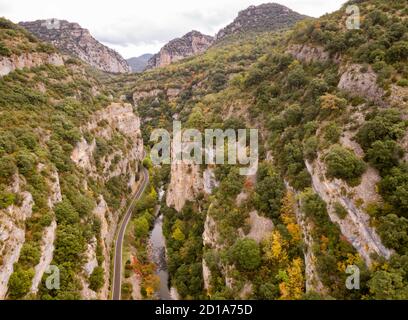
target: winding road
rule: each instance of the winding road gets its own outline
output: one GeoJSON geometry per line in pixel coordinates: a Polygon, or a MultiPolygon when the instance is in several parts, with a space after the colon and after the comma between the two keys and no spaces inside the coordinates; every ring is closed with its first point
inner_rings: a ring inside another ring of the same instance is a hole
{"type": "Polygon", "coordinates": [[[143,166],[142,173],[142,180],[141,184],[139,188],[133,197],[131,202],[127,209],[126,213],[121,222],[119,226],[119,230],[117,238],[115,243],[114,262],[114,273],[112,287],[112,300],[121,300],[121,291],[122,269],[122,259],[123,243],[125,232],[131,218],[133,210],[135,206],[137,201],[141,198],[149,182],[149,177],[148,172],[143,166]]]}

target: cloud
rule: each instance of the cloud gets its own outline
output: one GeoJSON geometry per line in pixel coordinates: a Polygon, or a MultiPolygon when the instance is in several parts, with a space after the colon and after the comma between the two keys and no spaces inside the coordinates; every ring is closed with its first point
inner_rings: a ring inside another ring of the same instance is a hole
{"type": "MultiPolygon", "coordinates": [[[[111,46],[125,56],[130,56],[133,49],[136,55],[143,53],[139,51],[146,49],[158,51],[158,46],[183,35],[194,29],[206,34],[215,35],[217,31],[231,22],[240,11],[251,5],[256,5],[269,1],[265,0],[207,0],[203,1],[181,0],[152,0],[146,1],[124,0],[97,0],[99,2],[79,0],[0,0],[0,13],[15,22],[52,18],[64,19],[73,22],[78,22],[82,27],[87,28],[96,39],[111,46]]],[[[298,12],[316,17],[339,8],[342,4],[337,1],[317,0],[271,0],[285,5],[298,12]]]]}

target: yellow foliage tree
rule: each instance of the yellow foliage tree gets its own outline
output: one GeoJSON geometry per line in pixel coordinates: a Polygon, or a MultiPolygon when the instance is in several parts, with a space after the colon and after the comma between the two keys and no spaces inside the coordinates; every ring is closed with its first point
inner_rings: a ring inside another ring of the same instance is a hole
{"type": "Polygon", "coordinates": [[[282,237],[279,231],[278,230],[274,230],[269,238],[266,239],[264,243],[264,248],[265,256],[268,261],[276,262],[282,265],[282,264],[286,264],[288,259],[288,255],[286,249],[288,244],[287,243],[282,237]]]}
{"type": "Polygon", "coordinates": [[[282,198],[281,217],[283,222],[286,226],[292,238],[290,243],[295,244],[300,243],[302,239],[302,235],[300,227],[297,222],[294,210],[295,205],[295,200],[293,192],[288,191],[283,199],[282,198]]]}
{"type": "Polygon", "coordinates": [[[320,107],[323,109],[330,110],[334,111],[343,109],[346,106],[347,102],[345,99],[340,98],[335,95],[334,95],[327,93],[326,94],[320,97],[320,107]]]}
{"type": "Polygon", "coordinates": [[[305,281],[303,271],[303,263],[302,259],[298,257],[293,260],[291,264],[286,271],[287,277],[285,277],[285,281],[281,282],[279,286],[281,295],[280,299],[285,300],[298,300],[302,298],[304,291],[305,285],[305,281]]]}

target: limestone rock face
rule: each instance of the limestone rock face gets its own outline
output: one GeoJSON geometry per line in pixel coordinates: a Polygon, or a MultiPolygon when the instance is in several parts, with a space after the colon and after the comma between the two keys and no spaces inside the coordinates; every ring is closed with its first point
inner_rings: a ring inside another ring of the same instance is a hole
{"type": "Polygon", "coordinates": [[[31,68],[40,66],[44,64],[50,64],[56,66],[60,66],[64,65],[64,62],[62,56],[56,53],[52,54],[33,52],[35,53],[25,53],[19,56],[13,55],[10,57],[0,57],[0,77],[4,76],[16,70],[26,68],[31,68]]]}
{"type": "Polygon", "coordinates": [[[166,66],[174,62],[190,56],[202,53],[213,43],[213,37],[203,34],[197,31],[191,31],[182,37],[175,39],[171,41],[162,48],[159,53],[154,55],[148,62],[147,69],[166,66]]]}
{"type": "Polygon", "coordinates": [[[200,166],[186,161],[174,161],[171,166],[171,179],[167,194],[166,202],[168,207],[174,207],[179,213],[183,208],[187,201],[192,201],[199,192],[203,190],[203,184],[200,172],[200,166]]]}
{"type": "Polygon", "coordinates": [[[337,55],[332,57],[329,52],[324,49],[323,47],[319,46],[311,46],[306,44],[304,45],[294,44],[288,48],[287,52],[296,58],[296,59],[305,63],[322,62],[320,63],[330,62],[339,63],[341,58],[337,55]]]}
{"type": "Polygon", "coordinates": [[[372,101],[376,102],[381,103],[383,102],[382,98],[384,94],[384,90],[380,88],[377,84],[377,76],[370,66],[366,71],[363,71],[363,66],[359,64],[351,64],[353,65],[346,66],[343,71],[338,85],[338,88],[347,92],[351,95],[356,96],[360,96],[372,101]]]}
{"type": "Polygon", "coordinates": [[[274,3],[268,3],[257,6],[251,6],[239,13],[237,18],[233,22],[223,29],[218,32],[216,39],[218,41],[232,35],[248,32],[257,32],[272,31],[292,26],[298,21],[307,17],[295,12],[284,6],[274,3]]]}
{"type": "Polygon", "coordinates": [[[39,20],[31,22],[20,22],[20,25],[43,41],[49,42],[65,53],[75,56],[94,67],[106,72],[115,73],[129,73],[131,70],[127,62],[115,51],[98,42],[90,33],[87,29],[82,28],[79,24],[70,22],[63,20],[52,19],[50,20],[39,20]]]}

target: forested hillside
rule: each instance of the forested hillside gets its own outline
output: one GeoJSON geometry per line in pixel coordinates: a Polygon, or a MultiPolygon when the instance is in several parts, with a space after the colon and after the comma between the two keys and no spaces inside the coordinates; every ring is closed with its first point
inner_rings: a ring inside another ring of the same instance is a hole
{"type": "Polygon", "coordinates": [[[0,114],[0,298],[18,299],[23,298],[60,299],[109,297],[110,256],[111,245],[120,211],[137,179],[138,164],[143,158],[143,145],[140,139],[139,120],[131,105],[113,99],[110,91],[100,83],[95,72],[78,60],[63,55],[50,45],[42,43],[23,29],[7,20],[0,19],[0,114]],[[45,285],[46,273],[49,264],[58,267],[61,275],[60,290],[48,290],[45,285]]]}
{"type": "Polygon", "coordinates": [[[338,12],[298,23],[293,29],[272,33],[263,33],[255,37],[234,37],[209,49],[205,54],[131,78],[122,76],[118,83],[123,93],[133,100],[142,118],[144,143],[149,146],[150,132],[156,127],[171,129],[173,119],[181,120],[185,128],[260,128],[262,137],[261,160],[256,177],[242,178],[232,166],[210,167],[205,166],[189,167],[171,166],[166,198],[165,225],[171,283],[183,298],[208,298],[303,299],[316,298],[357,299],[408,298],[407,239],[408,222],[407,191],[407,88],[407,7],[399,1],[378,1],[350,1],[338,12]],[[362,28],[353,31],[346,28],[346,5],[359,4],[362,28]],[[361,290],[348,290],[345,285],[347,276],[346,270],[349,265],[359,266],[361,274],[361,290]],[[184,191],[176,190],[179,175],[183,176],[184,191]],[[212,178],[218,186],[209,194],[207,186],[212,178]]]}
{"type": "MultiPolygon", "coordinates": [[[[110,299],[114,243],[118,224],[141,179],[139,171],[142,163],[148,169],[150,181],[142,198],[133,209],[133,215],[125,236],[122,298],[152,299],[159,286],[154,263],[150,260],[148,239],[158,211],[162,214],[170,288],[173,295],[181,299],[251,299],[274,300],[327,299],[408,299],[408,7],[403,0],[351,0],[336,12],[314,19],[305,19],[294,25],[285,23],[266,31],[251,26],[250,32],[229,33],[202,53],[143,73],[114,75],[100,72],[40,41],[20,27],[5,19],[0,22],[0,299],[110,299]],[[149,138],[154,129],[163,128],[172,131],[174,119],[181,121],[184,129],[259,129],[259,162],[256,175],[239,175],[240,166],[183,163],[155,166],[143,154],[155,145],[149,138]],[[351,30],[346,27],[348,5],[359,5],[361,28],[351,30]],[[59,267],[61,278],[60,290],[46,288],[49,265],[59,267]],[[358,269],[360,282],[359,290],[346,287],[347,278],[358,269]]],[[[304,17],[296,14],[296,21],[304,17]]]]}

